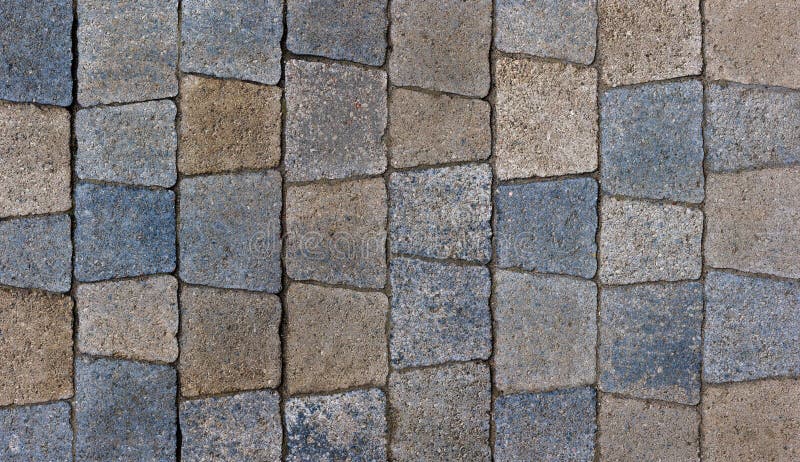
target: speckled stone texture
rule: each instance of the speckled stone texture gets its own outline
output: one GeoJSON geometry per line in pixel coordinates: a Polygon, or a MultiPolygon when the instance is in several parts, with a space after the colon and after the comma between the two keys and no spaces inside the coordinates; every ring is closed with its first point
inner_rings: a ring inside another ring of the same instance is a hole
{"type": "Polygon", "coordinates": [[[536,275],[499,270],[495,272],[494,313],[495,331],[494,344],[495,386],[502,392],[538,391],[579,386],[591,384],[595,378],[595,364],[597,289],[593,282],[552,275],[536,275]]]}
{"type": "Polygon", "coordinates": [[[599,434],[598,446],[601,461],[616,462],[664,461],[699,462],[699,434],[700,414],[695,408],[672,405],[660,402],[647,402],[638,400],[618,398],[610,395],[601,395],[598,416],[599,434]]]}
{"type": "Polygon", "coordinates": [[[26,404],[72,397],[72,361],[73,357],[72,326],[72,302],[71,297],[21,289],[0,289],[0,376],[6,378],[0,382],[0,406],[11,404],[26,404]]]}
{"type": "Polygon", "coordinates": [[[779,169],[771,169],[730,174],[711,174],[707,179],[705,256],[709,265],[718,268],[731,268],[745,271],[765,273],[800,279],[800,235],[797,225],[800,220],[800,167],[779,169]]]}
{"type": "Polygon", "coordinates": [[[386,97],[387,77],[383,71],[361,68],[349,65],[291,60],[286,63],[285,89],[286,101],[285,155],[286,177],[288,181],[301,181],[346,178],[351,176],[381,174],[387,166],[386,149],[383,138],[387,122],[387,104],[386,97]]]}
{"type": "Polygon", "coordinates": [[[491,150],[490,115],[490,105],[485,101],[433,94],[405,89],[396,89],[392,91],[389,103],[389,114],[391,122],[389,129],[389,145],[392,167],[399,168],[454,162],[483,160],[489,157],[491,150]]]}
{"type": "Polygon", "coordinates": [[[703,378],[708,382],[724,382],[750,380],[774,376],[800,376],[800,343],[797,336],[800,331],[800,281],[784,281],[711,271],[706,276],[706,305],[703,378]]]}
{"type": "Polygon", "coordinates": [[[279,384],[281,373],[281,345],[278,331],[281,317],[281,304],[277,297],[270,294],[200,287],[184,286],[181,290],[181,327],[179,363],[181,394],[186,397],[275,387],[279,384]]]}
{"type": "Polygon", "coordinates": [[[591,388],[576,388],[539,394],[527,394],[507,395],[497,398],[494,409],[496,438],[494,449],[494,460],[501,462],[515,462],[525,460],[576,461],[591,462],[594,456],[594,441],[596,428],[595,417],[596,392],[591,388]]]}
{"type": "Polygon", "coordinates": [[[708,107],[706,134],[708,153],[705,164],[711,172],[732,171],[742,169],[772,167],[796,164],[800,164],[800,93],[779,89],[733,84],[710,84],[707,95],[708,107]]]}
{"type": "Polygon", "coordinates": [[[110,107],[102,107],[78,111],[75,126],[78,147],[75,160],[75,168],[78,178],[140,185],[170,187],[175,184],[177,136],[175,127],[176,107],[172,101],[165,100],[110,107]]]}
{"type": "Polygon", "coordinates": [[[285,420],[288,453],[286,458],[289,462],[312,461],[343,461],[364,462],[386,460],[386,435],[387,426],[385,414],[386,399],[382,391],[375,389],[370,389],[325,396],[314,396],[288,399],[285,405],[285,420]]]}
{"type": "Polygon", "coordinates": [[[177,360],[178,346],[176,338],[179,318],[177,294],[178,284],[173,276],[163,275],[134,280],[107,281],[92,284],[82,284],[77,287],[75,294],[78,318],[78,347],[81,352],[96,355],[121,357],[143,360],[170,362],[177,360]]]}
{"type": "Polygon", "coordinates": [[[489,55],[492,30],[492,2],[488,0],[392,0],[391,5],[391,34],[392,51],[389,62],[389,71],[393,85],[418,87],[475,97],[485,97],[490,89],[490,68],[489,55]]]}
{"type": "Polygon", "coordinates": [[[0,459],[8,461],[23,462],[56,461],[63,461],[72,460],[72,429],[70,425],[70,406],[66,401],[36,406],[0,409],[0,459]]]}
{"type": "Polygon", "coordinates": [[[77,36],[78,54],[78,101],[83,107],[100,103],[129,102],[176,96],[178,89],[176,71],[178,52],[178,0],[79,0],[77,4],[78,24],[77,36]]]}
{"type": "Polygon", "coordinates": [[[599,0],[599,61],[602,70],[601,78],[604,83],[612,86],[625,85],[692,75],[700,75],[702,68],[701,43],[701,18],[698,0],[599,0]]]}
{"type": "Polygon", "coordinates": [[[281,456],[282,434],[278,392],[267,390],[199,400],[186,401],[180,404],[180,424],[182,437],[181,458],[182,462],[198,462],[279,461],[281,456]]]}
{"type": "Polygon", "coordinates": [[[365,292],[303,284],[293,283],[286,292],[285,341],[284,357],[286,368],[285,375],[286,389],[290,393],[330,392],[353,387],[369,385],[381,386],[385,383],[388,370],[386,336],[385,332],[389,308],[389,303],[385,294],[378,292],[365,292]]]}
{"type": "Polygon", "coordinates": [[[72,245],[70,238],[71,221],[69,215],[52,215],[47,216],[4,220],[0,222],[0,284],[19,287],[37,288],[54,292],[69,292],[71,283],[72,245]]]}
{"type": "Polygon", "coordinates": [[[168,190],[154,190],[124,186],[99,185],[90,183],[79,183],[75,189],[75,275],[78,280],[88,282],[113,278],[172,272],[175,266],[175,194],[168,190]]]}
{"type": "Polygon", "coordinates": [[[489,367],[480,363],[460,363],[444,366],[395,372],[389,377],[389,400],[392,419],[391,456],[394,461],[422,461],[463,460],[488,462],[491,458],[489,442],[490,380],[489,367]]]}
{"type": "Polygon", "coordinates": [[[604,198],[601,205],[601,222],[599,252],[600,256],[599,276],[602,282],[608,284],[625,284],[650,281],[672,281],[699,278],[701,273],[701,241],[703,226],[703,211],[676,205],[604,198]]]}
{"type": "Polygon", "coordinates": [[[453,361],[489,359],[492,341],[489,301],[491,290],[491,278],[487,268],[474,266],[463,266],[447,263],[437,263],[405,258],[394,258],[390,266],[392,294],[391,305],[391,331],[390,340],[392,365],[397,368],[429,365],[453,361]]]}
{"type": "Polygon", "coordinates": [[[800,380],[794,379],[749,382],[724,386],[712,386],[705,389],[702,406],[704,443],[702,450],[703,461],[717,462],[732,461],[765,461],[788,462],[800,460],[800,440],[797,436],[800,432],[800,380]]]}
{"type": "Polygon", "coordinates": [[[797,13],[800,8],[800,0],[778,0],[767,2],[757,2],[745,0],[709,0],[705,5],[705,50],[708,76],[713,79],[731,80],[746,83],[753,83],[800,88],[800,35],[800,17],[797,13]]]}
{"type": "Polygon", "coordinates": [[[73,19],[72,2],[68,0],[5,0],[0,5],[0,41],[2,48],[0,55],[0,99],[14,101],[67,106],[72,103],[72,76],[71,72],[72,52],[72,25],[73,19]]]}
{"type": "Polygon", "coordinates": [[[79,358],[76,362],[76,394],[74,406],[76,435],[75,446],[76,460],[118,460],[167,462],[176,460],[176,374],[173,367],[116,360],[79,358]]]}
{"type": "Polygon", "coordinates": [[[595,237],[597,226],[597,214],[596,207],[598,188],[596,181],[588,177],[564,180],[499,186],[495,194],[496,213],[495,240],[498,267],[518,267],[539,272],[567,274],[591,279],[597,270],[595,237]]]}
{"type": "Polygon", "coordinates": [[[510,53],[524,53],[535,56],[559,59],[591,65],[595,55],[597,21],[596,0],[563,1],[559,0],[497,0],[495,7],[496,26],[495,45],[499,50],[510,53]]]}
{"type": "Polygon", "coordinates": [[[278,293],[281,288],[281,269],[280,262],[281,244],[280,235],[281,231],[280,216],[282,207],[281,176],[276,170],[263,172],[217,175],[182,179],[180,186],[180,212],[178,233],[180,244],[180,276],[184,282],[227,288],[234,288],[278,293]]]}
{"type": "Polygon", "coordinates": [[[601,98],[601,185],[607,194],[697,203],[702,201],[704,193],[702,121],[703,115],[703,88],[699,81],[660,84],[648,84],[631,88],[619,88],[605,92],[601,98]]]}
{"type": "Polygon", "coordinates": [[[567,64],[526,59],[499,58],[496,62],[496,123],[495,159],[497,176],[501,179],[553,176],[594,171],[597,167],[597,132],[598,128],[596,71],[592,68],[579,67],[567,64]]]}
{"type": "Polygon", "coordinates": [[[600,344],[598,350],[600,388],[604,391],[623,394],[640,398],[648,398],[687,404],[698,404],[700,393],[701,332],[703,318],[703,298],[702,286],[696,282],[663,283],[613,287],[605,287],[600,296],[600,344]]]}
{"type": "Polygon", "coordinates": [[[66,110],[54,108],[44,108],[26,104],[14,104],[0,103],[0,158],[4,167],[0,171],[0,217],[37,214],[65,211],[71,208],[70,191],[70,115],[66,110]]]}
{"type": "Polygon", "coordinates": [[[421,171],[392,173],[389,179],[391,252],[434,258],[452,258],[487,263],[491,255],[491,168],[485,164],[476,164],[432,169],[421,171]]]}
{"type": "Polygon", "coordinates": [[[386,275],[386,235],[387,195],[384,179],[378,178],[329,184],[314,184],[288,187],[286,198],[285,225],[287,234],[285,263],[287,276],[297,280],[315,280],[320,282],[345,284],[358,287],[378,289],[384,287],[386,275]]]}
{"type": "Polygon", "coordinates": [[[387,18],[386,14],[387,0],[287,0],[287,24],[288,32],[286,42],[287,48],[297,54],[322,56],[333,59],[353,61],[375,66],[383,65],[387,46],[386,41],[387,18]]]}
{"type": "Polygon", "coordinates": [[[281,0],[184,0],[181,4],[181,71],[191,72],[276,85],[281,76],[281,38],[283,34],[283,6],[281,0]]]}

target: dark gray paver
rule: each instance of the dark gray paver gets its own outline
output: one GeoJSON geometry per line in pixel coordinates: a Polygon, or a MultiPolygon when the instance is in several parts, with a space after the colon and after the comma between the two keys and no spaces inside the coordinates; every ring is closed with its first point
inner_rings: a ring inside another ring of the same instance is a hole
{"type": "Polygon", "coordinates": [[[115,186],[80,183],[75,187],[75,277],[84,282],[157,273],[169,273],[175,269],[175,215],[174,192],[167,190],[154,190],[124,186],[115,186]]]}
{"type": "Polygon", "coordinates": [[[281,251],[280,220],[282,202],[280,173],[274,170],[265,172],[217,175],[183,179],[180,185],[181,194],[179,235],[180,245],[180,277],[185,282],[227,288],[236,288],[277,293],[281,287],[280,255],[281,251]]]}
{"type": "Polygon", "coordinates": [[[601,184],[604,191],[610,194],[698,203],[703,200],[703,142],[702,135],[703,91],[701,83],[697,81],[647,84],[631,88],[611,89],[601,96],[601,184]]]}
{"type": "Polygon", "coordinates": [[[700,396],[701,329],[703,316],[702,285],[694,282],[608,287],[601,292],[600,307],[599,383],[602,391],[620,393],[641,398],[650,398],[687,404],[697,404],[700,396]]]}
{"type": "Polygon", "coordinates": [[[23,102],[31,102],[67,106],[72,103],[72,39],[71,35],[73,18],[72,1],[66,0],[5,0],[0,5],[0,41],[2,48],[0,55],[0,99],[23,102]]]}
{"type": "Polygon", "coordinates": [[[180,424],[182,437],[181,452],[181,460],[185,462],[228,462],[251,461],[275,462],[280,460],[281,454],[282,435],[278,392],[268,390],[197,400],[186,401],[180,404],[180,424]]]}
{"type": "Polygon", "coordinates": [[[75,363],[76,375],[75,420],[76,432],[75,448],[76,460],[119,460],[165,462],[176,460],[176,374],[174,369],[168,366],[139,363],[119,360],[78,358],[75,363]]]}
{"type": "Polygon", "coordinates": [[[75,168],[78,178],[144,185],[171,187],[176,182],[176,160],[177,136],[175,126],[176,108],[172,101],[153,101],[122,106],[104,107],[82,110],[77,113],[75,128],[78,145],[75,168]]]}
{"type": "Polygon", "coordinates": [[[488,358],[491,350],[491,316],[489,305],[491,279],[488,269],[483,267],[463,266],[447,263],[436,263],[404,258],[392,259],[390,267],[392,293],[390,346],[393,365],[397,368],[428,365],[446,362],[488,358]]]}
{"type": "Polygon", "coordinates": [[[590,177],[557,181],[539,182],[516,185],[504,185],[497,188],[495,199],[497,210],[495,236],[498,267],[519,267],[540,272],[569,274],[586,278],[593,277],[597,269],[595,236],[597,227],[597,182],[590,177]]]}
{"type": "Polygon", "coordinates": [[[596,427],[595,415],[596,393],[593,388],[577,388],[538,394],[517,394],[498,397],[494,407],[496,435],[494,450],[495,460],[499,462],[513,462],[525,460],[568,461],[592,461],[594,456],[594,442],[596,427]]]}
{"type": "Polygon", "coordinates": [[[66,401],[36,406],[0,409],[0,459],[5,461],[24,462],[63,461],[72,460],[72,429],[70,425],[70,406],[66,401]]]}
{"type": "Polygon", "coordinates": [[[285,420],[288,452],[286,460],[291,462],[298,461],[342,461],[365,462],[386,460],[386,437],[387,425],[385,415],[386,400],[382,391],[377,389],[369,389],[324,396],[313,396],[288,399],[285,405],[285,420]]]}
{"type": "Polygon", "coordinates": [[[387,0],[287,0],[287,47],[292,53],[325,56],[332,59],[353,61],[376,66],[383,65],[386,48],[386,37],[387,19],[386,14],[387,0]]]}
{"type": "Polygon", "coordinates": [[[0,220],[0,284],[19,287],[38,288],[55,292],[66,292],[70,290],[71,281],[70,277],[72,260],[71,221],[69,215],[53,215],[49,216],[0,220]]]}
{"type": "Polygon", "coordinates": [[[800,374],[800,343],[797,336],[800,331],[800,281],[784,281],[713,271],[706,275],[706,313],[703,357],[704,361],[703,377],[706,382],[724,382],[750,380],[774,376],[795,376],[800,374]]]}
{"type": "Polygon", "coordinates": [[[243,80],[250,80],[267,84],[276,84],[281,78],[281,51],[280,44],[283,33],[283,5],[281,0],[184,0],[181,4],[181,70],[243,80]]]}
{"type": "Polygon", "coordinates": [[[452,258],[488,262],[491,252],[491,168],[485,164],[438,168],[421,171],[392,173],[389,180],[389,191],[391,196],[390,215],[391,250],[397,253],[411,254],[434,258],[452,258]]]}
{"type": "Polygon", "coordinates": [[[498,0],[495,6],[495,19],[496,23],[495,44],[498,49],[510,53],[525,53],[536,56],[560,59],[586,64],[591,64],[595,57],[597,23],[596,0],[563,1],[559,0],[498,0]]]}
{"type": "Polygon", "coordinates": [[[78,101],[83,107],[100,103],[129,102],[176,96],[178,89],[176,73],[178,51],[178,0],[79,0],[77,4],[78,24],[78,101]]]}

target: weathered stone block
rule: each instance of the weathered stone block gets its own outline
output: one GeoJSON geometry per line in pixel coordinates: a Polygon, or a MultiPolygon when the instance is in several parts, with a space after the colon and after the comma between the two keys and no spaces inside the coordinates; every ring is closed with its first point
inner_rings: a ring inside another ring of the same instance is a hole
{"type": "Polygon", "coordinates": [[[13,219],[0,221],[0,284],[18,287],[37,288],[54,292],[69,292],[71,284],[72,250],[71,233],[71,221],[69,215],[52,215],[47,216],[13,219]]]}
{"type": "Polygon", "coordinates": [[[41,461],[65,461],[72,460],[72,429],[70,425],[70,405],[66,402],[55,402],[57,403],[26,407],[16,407],[0,409],[0,459],[8,461],[32,462],[41,461]]]}

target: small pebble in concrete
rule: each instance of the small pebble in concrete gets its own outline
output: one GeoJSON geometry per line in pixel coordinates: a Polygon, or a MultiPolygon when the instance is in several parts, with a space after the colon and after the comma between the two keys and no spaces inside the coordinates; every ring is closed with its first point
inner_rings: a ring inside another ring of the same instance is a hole
{"type": "Polygon", "coordinates": [[[29,462],[46,461],[65,461],[72,460],[72,429],[70,425],[70,405],[66,402],[55,402],[57,403],[26,407],[19,407],[0,409],[0,459],[7,461],[29,462]]]}
{"type": "Polygon", "coordinates": [[[71,231],[71,221],[69,215],[52,215],[47,216],[11,219],[0,221],[0,284],[17,287],[37,288],[54,292],[69,292],[71,284],[72,244],[70,237],[71,231]]]}

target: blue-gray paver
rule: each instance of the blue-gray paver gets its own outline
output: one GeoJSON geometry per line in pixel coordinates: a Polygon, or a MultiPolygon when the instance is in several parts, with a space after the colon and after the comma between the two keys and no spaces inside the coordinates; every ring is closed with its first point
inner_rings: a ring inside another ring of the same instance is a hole
{"type": "Polygon", "coordinates": [[[703,90],[700,82],[692,80],[684,82],[647,84],[631,88],[618,88],[607,91],[601,97],[601,182],[603,190],[609,194],[697,203],[702,201],[704,196],[702,121],[703,101],[703,90]]]}
{"type": "Polygon", "coordinates": [[[79,183],[75,189],[75,274],[78,280],[85,282],[158,273],[169,273],[175,269],[175,194],[168,190],[154,190],[127,186],[105,185],[90,183],[79,183]]]}
{"type": "Polygon", "coordinates": [[[72,428],[70,424],[70,405],[65,401],[48,404],[31,406],[0,409],[0,460],[19,462],[65,461],[72,460],[72,428]]]}
{"type": "Polygon", "coordinates": [[[71,221],[69,215],[51,215],[49,216],[19,218],[0,221],[0,284],[18,287],[37,288],[55,292],[68,292],[71,284],[70,275],[72,260],[71,221]]]}
{"type": "Polygon", "coordinates": [[[590,177],[563,180],[499,186],[495,196],[497,210],[495,236],[498,267],[518,267],[539,272],[566,274],[589,278],[593,277],[597,269],[595,236],[597,227],[597,182],[590,177]]]}

